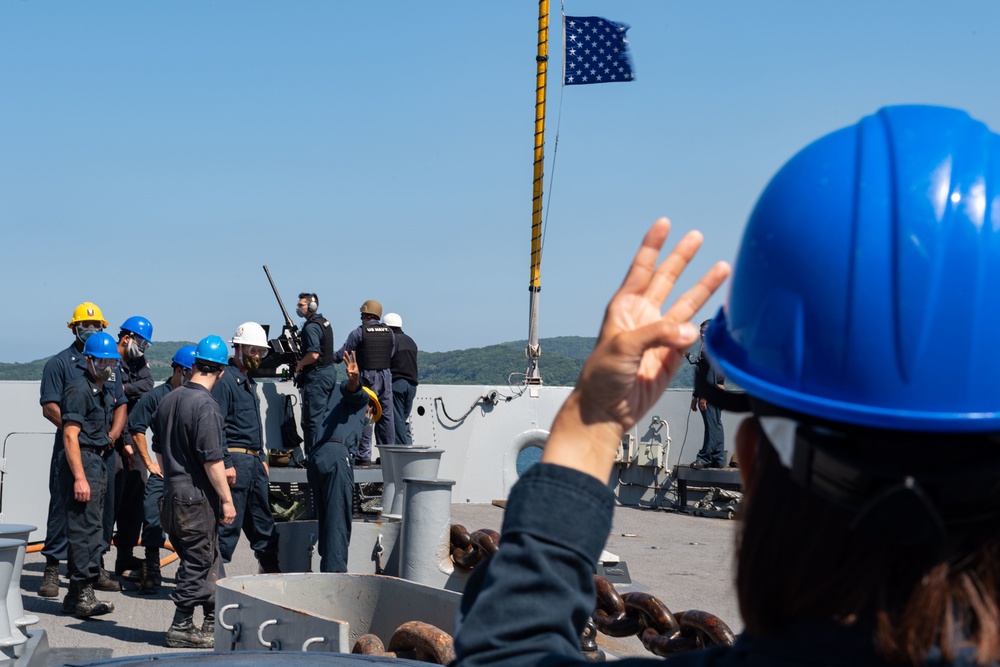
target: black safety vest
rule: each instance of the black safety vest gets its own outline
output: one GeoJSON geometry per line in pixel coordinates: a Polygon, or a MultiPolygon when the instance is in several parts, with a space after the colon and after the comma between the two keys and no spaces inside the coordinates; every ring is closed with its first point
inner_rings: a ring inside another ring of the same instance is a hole
{"type": "Polygon", "coordinates": [[[361,342],[357,350],[359,370],[381,370],[390,368],[393,343],[393,334],[389,327],[379,322],[363,324],[361,342]]]}
{"type": "Polygon", "coordinates": [[[331,323],[321,315],[315,315],[308,320],[318,324],[322,327],[321,351],[319,360],[314,364],[317,366],[327,366],[333,364],[334,352],[334,338],[331,323]]]}

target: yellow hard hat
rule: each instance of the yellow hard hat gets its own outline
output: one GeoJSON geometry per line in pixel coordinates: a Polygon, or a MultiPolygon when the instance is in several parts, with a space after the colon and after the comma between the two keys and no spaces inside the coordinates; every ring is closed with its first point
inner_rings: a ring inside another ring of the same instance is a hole
{"type": "Polygon", "coordinates": [[[84,321],[100,321],[105,329],[109,324],[104,318],[101,309],[95,304],[91,302],[83,302],[77,306],[73,312],[72,319],[67,323],[67,327],[71,329],[78,323],[84,321]]]}
{"type": "Polygon", "coordinates": [[[382,410],[377,396],[368,386],[362,386],[362,389],[370,396],[370,403],[374,404],[374,411],[372,419],[372,423],[379,421],[382,414],[382,410]]]}

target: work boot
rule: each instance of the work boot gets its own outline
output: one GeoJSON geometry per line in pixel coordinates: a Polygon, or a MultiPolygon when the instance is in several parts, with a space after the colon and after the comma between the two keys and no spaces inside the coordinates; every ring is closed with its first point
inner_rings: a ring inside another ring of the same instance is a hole
{"type": "Polygon", "coordinates": [[[68,591],[62,603],[61,610],[63,614],[74,614],[79,600],[79,591],[78,584],[71,580],[69,583],[68,591]]]}
{"type": "Polygon", "coordinates": [[[115,575],[119,576],[129,581],[137,582],[141,580],[142,574],[143,561],[131,554],[121,554],[116,560],[114,569],[115,575]]]}
{"type": "Polygon", "coordinates": [[[201,628],[202,633],[214,639],[215,623],[215,611],[214,607],[205,606],[204,609],[204,619],[201,628]]]}
{"type": "Polygon", "coordinates": [[[108,571],[102,566],[100,569],[100,574],[98,580],[93,585],[94,589],[107,592],[118,592],[122,590],[121,583],[112,578],[108,571]]]}
{"type": "Polygon", "coordinates": [[[79,595],[74,614],[78,618],[84,619],[95,616],[102,615],[112,612],[115,609],[113,603],[101,601],[96,598],[94,591],[94,587],[92,583],[87,583],[80,586],[79,591],[79,595]]]}
{"type": "Polygon", "coordinates": [[[159,587],[161,582],[160,564],[158,560],[152,560],[148,559],[142,563],[142,572],[141,579],[139,583],[139,593],[145,595],[150,595],[155,594],[159,587]]]}
{"type": "Polygon", "coordinates": [[[195,648],[210,649],[214,648],[214,636],[205,634],[202,630],[194,625],[193,618],[193,609],[184,609],[176,607],[174,618],[166,634],[166,646],[172,648],[195,648]]]}
{"type": "Polygon", "coordinates": [[[42,597],[58,597],[59,593],[59,564],[58,560],[47,558],[42,580],[38,590],[38,595],[42,597]]]}

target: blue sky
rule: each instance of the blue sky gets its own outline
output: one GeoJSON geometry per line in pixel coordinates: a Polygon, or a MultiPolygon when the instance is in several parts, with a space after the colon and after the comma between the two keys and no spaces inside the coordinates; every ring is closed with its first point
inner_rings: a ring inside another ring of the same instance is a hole
{"type": "MultiPolygon", "coordinates": [[[[150,318],[158,340],[196,339],[213,332],[229,338],[240,321],[281,322],[261,265],[267,263],[290,310],[299,291],[315,290],[340,342],[357,323],[358,306],[371,297],[403,316],[405,328],[424,350],[444,352],[527,337],[536,2],[348,2],[0,0],[0,224],[3,235],[1,312],[14,315],[0,332],[0,361],[26,361],[54,354],[72,341],[65,324],[79,301],[98,302],[114,329],[131,314],[150,318]]],[[[559,5],[553,4],[547,144],[548,174],[559,136],[542,267],[540,336],[595,335],[606,303],[649,222],[664,214],[678,230],[701,229],[707,240],[695,270],[735,256],[741,230],[758,194],[781,164],[807,143],[889,103],[930,103],[961,107],[999,130],[1000,3],[990,1],[868,0],[759,1],[568,0],[568,15],[597,15],[628,23],[637,81],[562,89],[559,5]]],[[[723,294],[702,315],[718,309],[723,294]]]]}

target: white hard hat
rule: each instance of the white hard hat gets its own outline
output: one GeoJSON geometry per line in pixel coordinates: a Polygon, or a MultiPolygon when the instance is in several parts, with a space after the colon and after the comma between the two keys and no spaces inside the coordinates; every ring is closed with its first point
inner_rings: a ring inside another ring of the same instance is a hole
{"type": "Polygon", "coordinates": [[[263,347],[268,347],[266,335],[262,326],[255,322],[250,321],[242,324],[237,327],[236,332],[231,341],[234,344],[242,344],[263,347]]]}
{"type": "Polygon", "coordinates": [[[402,328],[402,320],[399,314],[393,313],[388,313],[383,317],[383,322],[386,326],[393,327],[397,327],[402,328]]]}

